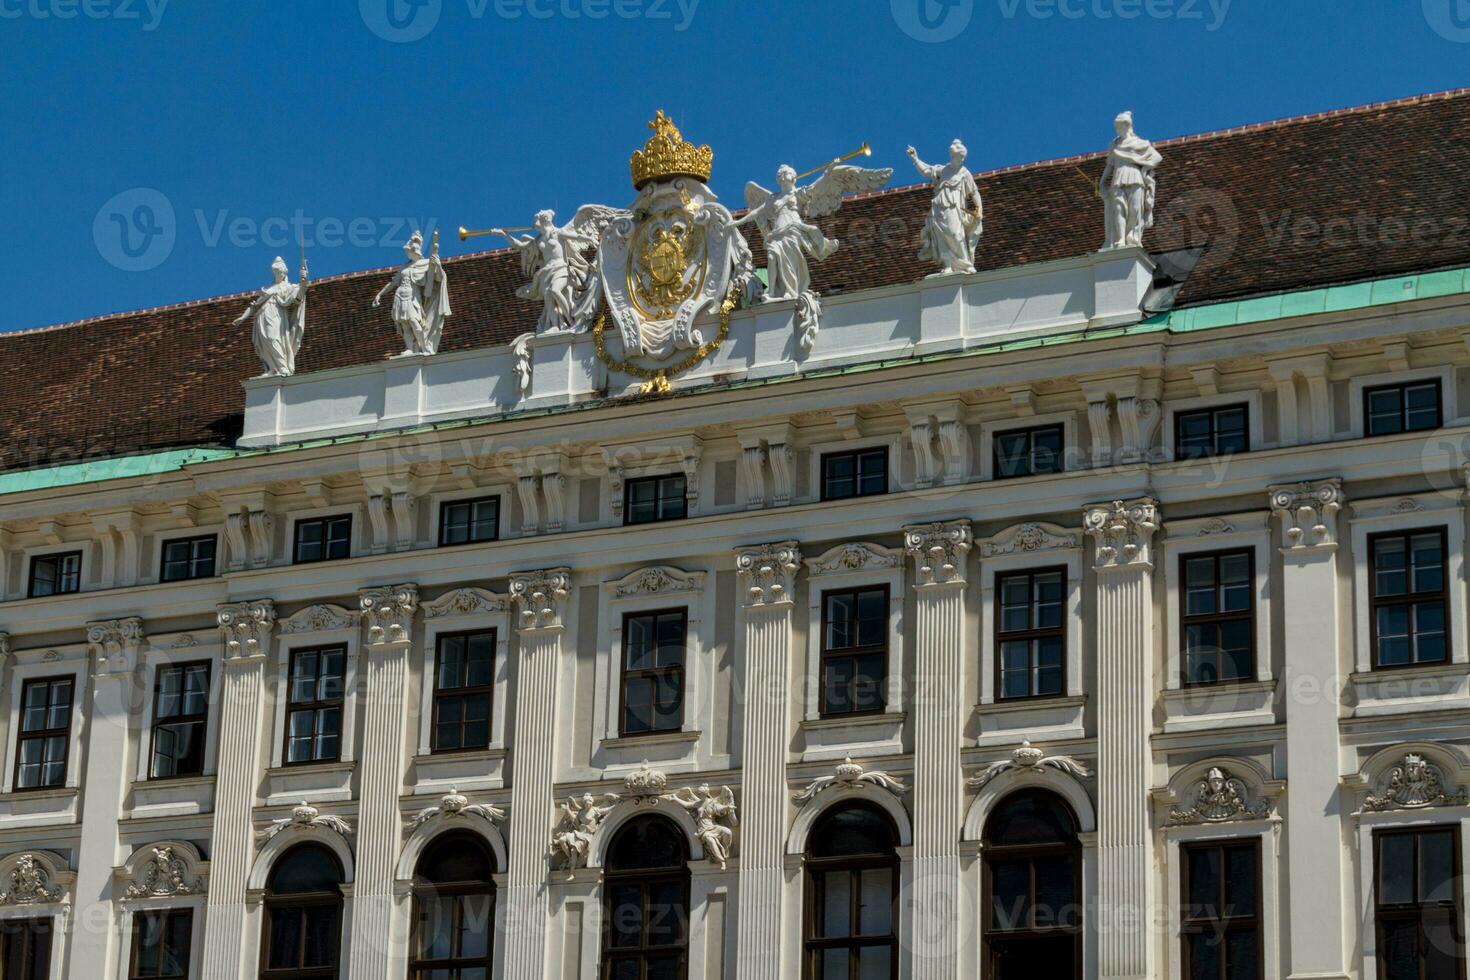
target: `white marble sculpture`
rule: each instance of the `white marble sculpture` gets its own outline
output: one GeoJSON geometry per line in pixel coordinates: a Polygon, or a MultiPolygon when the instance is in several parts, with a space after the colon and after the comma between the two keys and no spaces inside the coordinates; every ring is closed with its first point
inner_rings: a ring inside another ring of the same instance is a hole
{"type": "Polygon", "coordinates": [[[1123,112],[1115,120],[1116,137],[1108,151],[1106,166],[1100,180],[1099,193],[1105,204],[1106,249],[1141,246],[1145,231],[1153,226],[1156,191],[1155,172],[1163,158],[1151,143],[1134,132],[1132,112],[1123,112]]]}
{"type": "Polygon", "coordinates": [[[602,794],[599,798],[585,793],[580,799],[574,796],[559,806],[560,820],[551,842],[551,852],[561,855],[565,868],[569,871],[574,871],[586,865],[592,842],[607,816],[621,802],[617,794],[602,794]]]}
{"type": "Polygon", "coordinates": [[[537,328],[537,334],[586,331],[598,301],[598,283],[587,251],[597,246],[608,222],[627,213],[611,207],[593,204],[580,207],[569,224],[557,226],[554,211],[544,209],[535,215],[533,235],[518,238],[499,228],[491,231],[506,238],[521,256],[522,272],[532,280],[516,291],[522,299],[539,300],[544,304],[537,328]]]}
{"type": "Polygon", "coordinates": [[[373,307],[380,306],[385,295],[392,291],[392,317],[403,339],[405,355],[431,355],[437,353],[442,336],[445,321],[451,314],[447,277],[439,257],[437,231],[429,257],[425,257],[422,252],[424,241],[422,234],[416,230],[404,247],[406,263],[373,299],[373,307]]]}
{"type": "Polygon", "coordinates": [[[732,789],[726,786],[714,791],[708,784],[699,786],[698,792],[685,786],[669,796],[695,818],[696,832],[709,860],[725,868],[733,850],[734,829],[739,823],[732,789]]]}
{"type": "Polygon", "coordinates": [[[921,235],[920,260],[935,262],[943,268],[941,274],[966,274],[975,272],[974,255],[983,230],[983,204],[981,195],[972,173],[965,165],[967,149],[961,140],[951,142],[949,163],[942,165],[928,164],[919,158],[913,145],[908,147],[907,153],[919,173],[931,183],[934,192],[930,211],[921,235]]]}
{"type": "Polygon", "coordinates": [[[293,375],[305,328],[308,270],[304,257],[300,271],[300,283],[292,284],[288,278],[288,267],[280,256],[272,262],[273,283],[263,288],[250,306],[233,322],[239,326],[254,315],[255,321],[252,336],[254,348],[262,363],[263,377],[284,377],[293,375]]]}
{"type": "Polygon", "coordinates": [[[790,165],[782,165],[777,172],[778,191],[773,192],[752,181],[746,185],[745,199],[750,211],[734,225],[757,224],[764,238],[770,279],[765,296],[766,301],[795,300],[801,349],[809,350],[816,339],[821,312],[819,295],[811,289],[809,261],[822,262],[838,250],[840,242],[829,238],[810,220],[832,214],[840,208],[844,194],[878,190],[892,177],[892,170],[859,168],[834,161],[822,168],[822,176],[806,187],[797,187],[798,174],[790,165]]]}

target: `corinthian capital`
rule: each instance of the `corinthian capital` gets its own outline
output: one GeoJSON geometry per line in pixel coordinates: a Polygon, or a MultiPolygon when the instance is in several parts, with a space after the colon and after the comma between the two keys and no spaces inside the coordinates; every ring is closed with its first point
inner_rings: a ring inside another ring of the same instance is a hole
{"type": "Polygon", "coordinates": [[[274,603],[270,600],[257,600],[248,602],[224,604],[217,607],[217,624],[222,634],[226,661],[257,657],[267,653],[276,618],[274,603]]]}
{"type": "Polygon", "coordinates": [[[737,552],[736,569],[742,588],[742,602],[747,608],[790,604],[794,601],[795,579],[801,563],[799,547],[794,540],[758,546],[737,552]]]}
{"type": "Polygon", "coordinates": [[[414,616],[418,607],[418,589],[416,585],[406,584],[397,586],[365,589],[359,595],[361,613],[368,626],[368,646],[378,646],[408,643],[411,639],[414,616]]]}
{"type": "Polygon", "coordinates": [[[1095,566],[1100,569],[1145,565],[1151,562],[1151,541],[1159,522],[1158,507],[1151,498],[1141,498],[1131,501],[1114,501],[1109,504],[1093,505],[1084,509],[1084,528],[1094,539],[1096,547],[1095,566]]]}
{"type": "Polygon", "coordinates": [[[1336,547],[1336,515],[1345,502],[1339,479],[1332,479],[1271,487],[1269,491],[1271,509],[1281,520],[1284,545],[1289,550],[1336,547]]]}
{"type": "Polygon", "coordinates": [[[915,560],[916,586],[921,587],[952,584],[963,584],[966,580],[966,558],[973,545],[973,536],[969,520],[954,521],[904,527],[904,549],[915,560]]]}
{"type": "Polygon", "coordinates": [[[565,567],[513,575],[510,580],[510,593],[517,606],[519,629],[523,632],[548,629],[560,629],[563,625],[566,600],[570,592],[571,570],[565,567]]]}
{"type": "Polygon", "coordinates": [[[89,623],[87,627],[87,641],[94,652],[94,671],[99,676],[117,676],[131,673],[136,666],[140,649],[144,641],[143,622],[139,617],[89,623]]]}

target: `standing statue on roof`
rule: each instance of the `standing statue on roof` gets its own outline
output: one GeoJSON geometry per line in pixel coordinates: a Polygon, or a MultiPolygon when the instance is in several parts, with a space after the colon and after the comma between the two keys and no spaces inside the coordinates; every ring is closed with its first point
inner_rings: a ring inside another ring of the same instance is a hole
{"type": "Polygon", "coordinates": [[[1125,111],[1115,119],[1116,138],[1108,150],[1107,163],[1099,183],[1099,193],[1105,204],[1106,241],[1104,249],[1142,246],[1144,231],[1153,226],[1156,191],[1155,169],[1162,163],[1162,156],[1149,141],[1138,136],[1134,130],[1132,113],[1125,111]]]}
{"type": "Polygon", "coordinates": [[[930,165],[921,160],[913,146],[908,146],[907,153],[919,173],[930,182],[934,192],[930,211],[921,235],[921,246],[918,257],[921,261],[932,261],[942,266],[942,275],[975,273],[974,254],[983,230],[983,201],[973,175],[965,165],[967,147],[956,138],[951,144],[949,162],[944,165],[930,165]]]}
{"type": "Polygon", "coordinates": [[[431,253],[426,259],[422,252],[424,241],[422,233],[416,230],[404,247],[407,262],[373,299],[373,307],[380,306],[385,295],[391,290],[393,294],[392,309],[393,320],[403,338],[405,355],[416,354],[431,355],[437,353],[442,336],[445,319],[451,315],[447,278],[439,257],[438,234],[436,230],[431,253]]]}
{"type": "Polygon", "coordinates": [[[295,373],[295,364],[304,334],[308,277],[307,265],[303,254],[299,283],[293,285],[288,278],[288,268],[282,257],[276,257],[272,265],[273,283],[261,289],[258,296],[233,323],[238,326],[254,315],[255,321],[252,337],[255,350],[261,361],[264,377],[289,377],[295,373]]]}
{"type": "Polygon", "coordinates": [[[531,281],[516,290],[516,295],[522,298],[541,301],[543,306],[536,333],[583,332],[588,328],[599,301],[599,283],[587,253],[598,246],[603,232],[611,221],[628,213],[618,209],[597,205],[583,205],[567,225],[557,226],[554,210],[543,210],[537,213],[532,227],[536,235],[517,238],[499,227],[490,231],[504,237],[520,255],[523,272],[531,281]]]}

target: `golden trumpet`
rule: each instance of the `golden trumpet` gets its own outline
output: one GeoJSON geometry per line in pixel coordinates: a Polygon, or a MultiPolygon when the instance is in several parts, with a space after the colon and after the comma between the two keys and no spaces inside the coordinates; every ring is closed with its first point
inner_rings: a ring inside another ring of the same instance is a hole
{"type": "Polygon", "coordinates": [[[458,230],[459,240],[464,241],[470,238],[498,234],[502,232],[522,232],[535,230],[533,226],[527,226],[503,229],[499,228],[471,230],[461,225],[458,230]]]}
{"type": "Polygon", "coordinates": [[[797,175],[796,179],[799,180],[823,170],[835,163],[840,163],[861,156],[871,156],[872,152],[870,145],[866,141],[861,144],[860,148],[839,158],[835,161],[816,167],[797,175]]]}

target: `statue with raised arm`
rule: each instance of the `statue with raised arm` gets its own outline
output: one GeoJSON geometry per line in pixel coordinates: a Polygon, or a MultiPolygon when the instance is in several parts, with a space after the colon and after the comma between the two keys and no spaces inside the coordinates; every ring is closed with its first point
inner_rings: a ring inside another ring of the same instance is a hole
{"type": "Polygon", "coordinates": [[[615,794],[603,794],[598,798],[589,793],[580,798],[573,796],[558,807],[560,819],[551,841],[552,854],[559,854],[566,869],[571,872],[585,866],[595,837],[607,816],[617,805],[621,799],[615,794]]]}
{"type": "Polygon", "coordinates": [[[950,144],[948,164],[930,165],[921,160],[913,146],[908,146],[907,153],[919,173],[930,182],[934,192],[929,213],[921,235],[919,260],[935,262],[943,268],[941,274],[966,274],[975,272],[974,254],[983,230],[983,201],[973,175],[965,165],[967,148],[958,138],[950,144]]]}
{"type": "Polygon", "coordinates": [[[729,786],[721,787],[717,792],[705,783],[696,791],[688,787],[682,788],[671,795],[672,799],[692,814],[696,825],[696,834],[704,848],[709,860],[725,868],[733,851],[735,829],[739,823],[734,796],[729,786]]]}
{"type": "Polygon", "coordinates": [[[1105,204],[1106,249],[1142,246],[1144,231],[1153,226],[1156,191],[1155,171],[1163,159],[1152,143],[1138,136],[1134,130],[1132,113],[1125,111],[1115,119],[1116,137],[1108,151],[1106,165],[1100,180],[1099,194],[1105,204]]]}
{"type": "Polygon", "coordinates": [[[840,208],[844,194],[878,190],[892,177],[892,169],[869,169],[845,165],[836,160],[820,168],[822,176],[806,187],[797,187],[799,176],[791,165],[782,165],[777,172],[778,190],[773,192],[752,181],[746,185],[745,198],[749,212],[734,223],[734,227],[755,222],[765,239],[769,279],[765,301],[796,300],[797,324],[800,331],[799,341],[803,350],[809,350],[816,339],[821,311],[819,296],[811,287],[809,261],[822,262],[838,250],[840,242],[827,237],[810,219],[831,215],[840,208]]]}
{"type": "Polygon", "coordinates": [[[264,377],[287,377],[293,375],[305,328],[308,270],[303,256],[299,284],[289,282],[287,265],[280,256],[272,262],[273,283],[261,289],[259,294],[233,324],[240,325],[253,316],[255,321],[252,336],[254,348],[261,362],[264,377]]]}
{"type": "Polygon", "coordinates": [[[626,212],[600,205],[583,205],[567,225],[557,226],[553,210],[542,210],[536,214],[532,228],[534,235],[517,238],[502,229],[491,229],[491,233],[503,236],[520,255],[523,273],[531,280],[515,292],[522,299],[541,300],[543,307],[537,326],[537,334],[585,331],[599,301],[598,281],[587,253],[598,245],[603,231],[610,221],[626,212]]]}
{"type": "Polygon", "coordinates": [[[422,252],[424,241],[422,233],[416,230],[404,247],[406,263],[373,299],[373,307],[380,306],[385,295],[392,291],[392,317],[403,339],[405,355],[415,354],[432,355],[438,351],[446,318],[451,315],[447,278],[439,257],[437,231],[430,255],[426,258],[422,252]]]}

